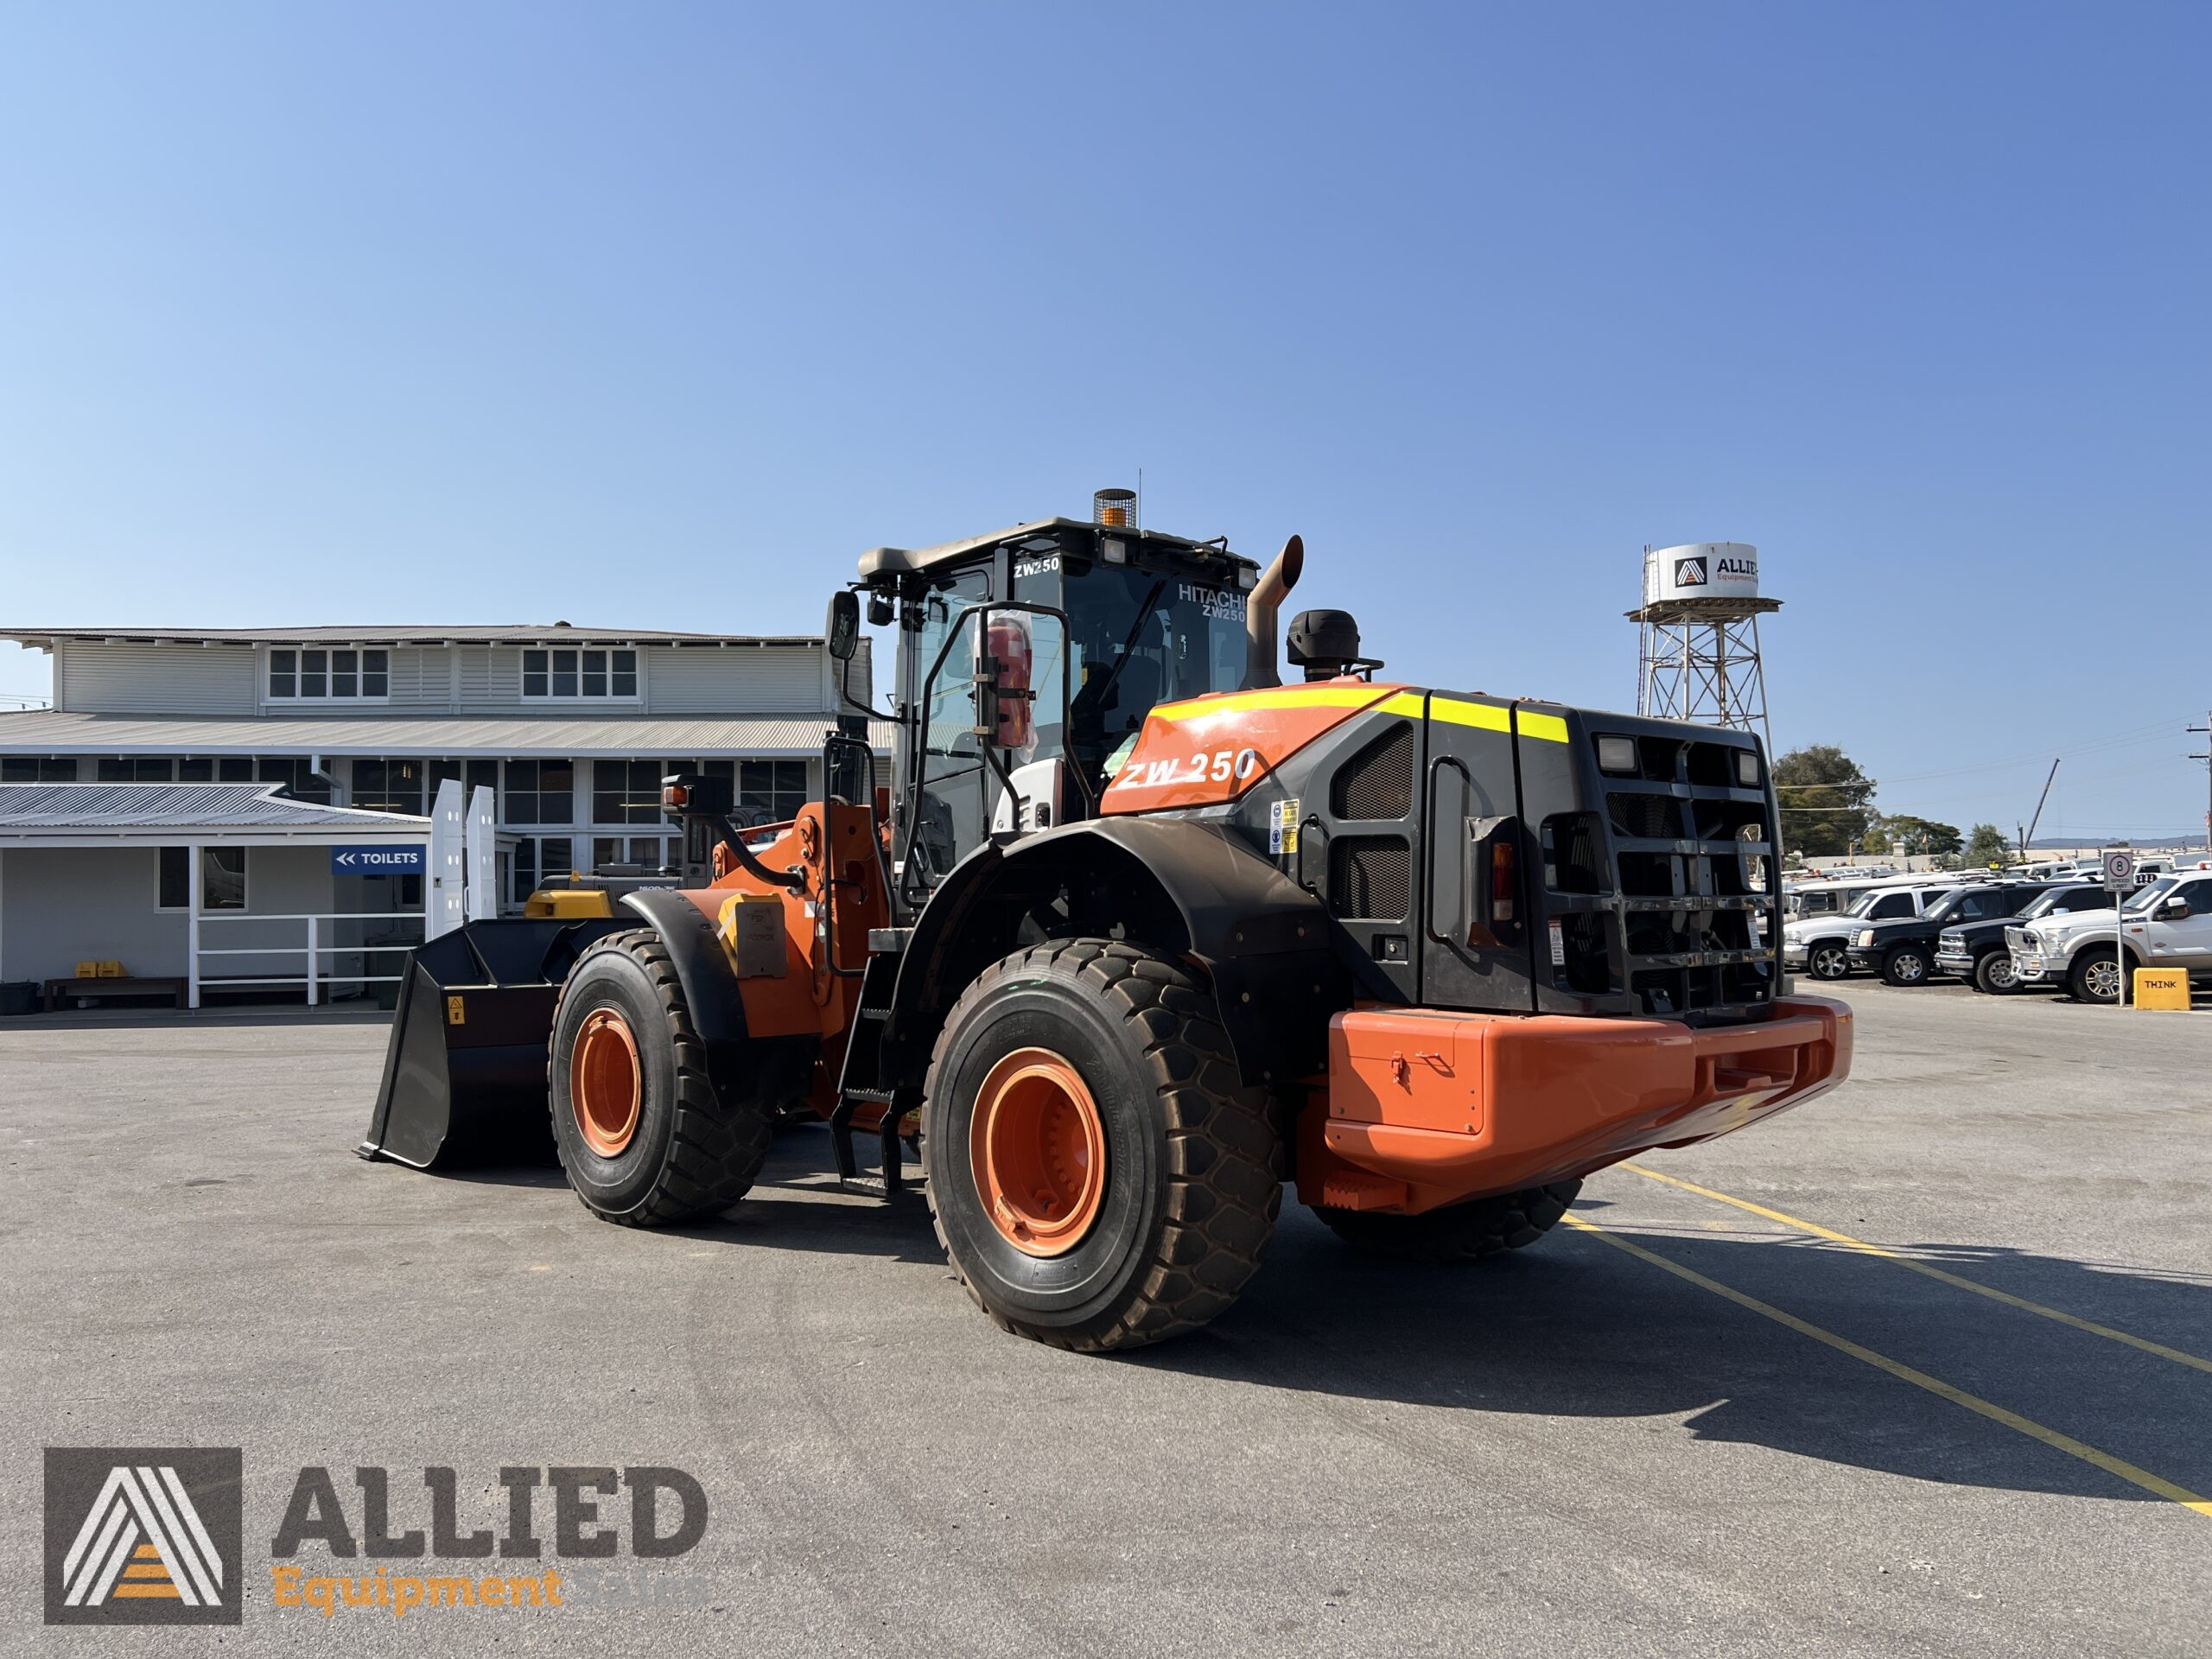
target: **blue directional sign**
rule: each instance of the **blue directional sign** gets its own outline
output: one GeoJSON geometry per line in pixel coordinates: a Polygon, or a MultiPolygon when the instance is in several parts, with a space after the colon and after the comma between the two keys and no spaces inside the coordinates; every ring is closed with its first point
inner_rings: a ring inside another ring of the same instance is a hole
{"type": "Polygon", "coordinates": [[[335,874],[423,874],[426,868],[425,849],[420,844],[343,847],[331,848],[331,871],[335,874]]]}

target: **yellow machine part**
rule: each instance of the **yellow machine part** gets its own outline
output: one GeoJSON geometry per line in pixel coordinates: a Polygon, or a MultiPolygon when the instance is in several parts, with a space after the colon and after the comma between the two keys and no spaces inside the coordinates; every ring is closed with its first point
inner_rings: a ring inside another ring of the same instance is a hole
{"type": "Polygon", "coordinates": [[[570,889],[538,889],[529,895],[524,906],[524,917],[569,919],[608,918],[615,914],[611,894],[604,890],[588,888],[570,889]]]}

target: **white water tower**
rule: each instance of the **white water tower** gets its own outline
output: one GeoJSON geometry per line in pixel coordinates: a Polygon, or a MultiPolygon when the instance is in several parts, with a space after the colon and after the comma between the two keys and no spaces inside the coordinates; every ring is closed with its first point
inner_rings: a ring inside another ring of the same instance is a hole
{"type": "Polygon", "coordinates": [[[1758,549],[1748,544],[1725,542],[1692,543],[1643,551],[1643,604],[1627,615],[1639,625],[1641,640],[1637,713],[1649,716],[1692,721],[1756,732],[1771,749],[1758,624],[1758,616],[1779,610],[1782,601],[1759,595],[1758,549]]]}

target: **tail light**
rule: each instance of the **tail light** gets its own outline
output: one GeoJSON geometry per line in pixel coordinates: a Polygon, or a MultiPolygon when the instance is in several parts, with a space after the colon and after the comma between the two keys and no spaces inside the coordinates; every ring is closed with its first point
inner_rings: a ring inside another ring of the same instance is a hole
{"type": "Polygon", "coordinates": [[[666,810],[680,811],[689,805],[690,798],[690,791],[687,785],[677,783],[667,783],[663,789],[663,804],[666,810]]]}
{"type": "Polygon", "coordinates": [[[1511,841],[1501,837],[1492,842],[1491,863],[1490,911],[1493,926],[1509,926],[1516,921],[1516,874],[1515,849],[1511,841]]]}

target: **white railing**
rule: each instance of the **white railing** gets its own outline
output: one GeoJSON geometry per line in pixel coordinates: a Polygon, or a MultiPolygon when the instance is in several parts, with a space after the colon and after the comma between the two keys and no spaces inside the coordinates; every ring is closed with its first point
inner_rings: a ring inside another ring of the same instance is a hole
{"type": "Polygon", "coordinates": [[[321,957],[411,950],[421,940],[381,944],[325,943],[322,925],[351,920],[424,925],[427,918],[423,912],[368,912],[268,913],[227,912],[193,914],[189,929],[188,1007],[200,1007],[203,980],[202,957],[303,957],[303,972],[288,975],[223,976],[216,982],[223,988],[248,986],[303,985],[307,1006],[317,1006],[321,984],[327,982],[353,984],[397,983],[404,975],[368,975],[321,969],[321,957]],[[269,944],[233,947],[207,946],[200,943],[200,929],[209,923],[304,923],[303,944],[269,944]]]}

